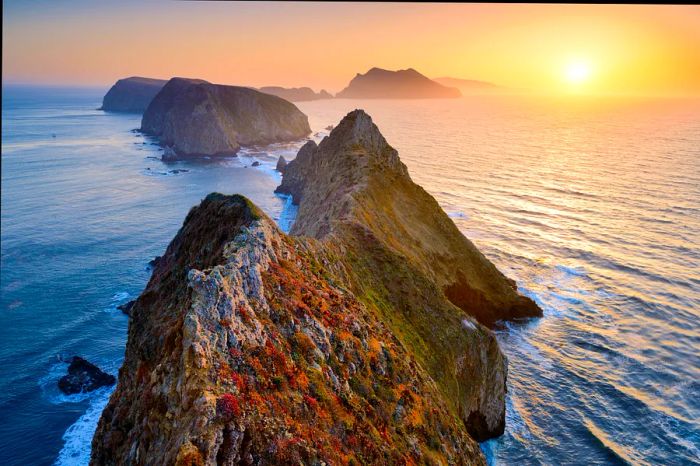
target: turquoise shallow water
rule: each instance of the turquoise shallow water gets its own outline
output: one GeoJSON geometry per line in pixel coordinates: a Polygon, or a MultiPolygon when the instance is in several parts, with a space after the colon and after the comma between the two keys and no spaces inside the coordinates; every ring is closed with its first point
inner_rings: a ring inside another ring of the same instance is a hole
{"type": "MultiPolygon", "coordinates": [[[[414,179],[436,197],[461,230],[545,309],[545,317],[528,323],[501,327],[497,334],[509,361],[507,434],[482,446],[493,464],[700,464],[700,329],[700,105],[697,101],[609,99],[542,99],[489,96],[442,101],[319,101],[299,104],[315,131],[337,122],[348,110],[365,108],[400,154],[414,179]]],[[[131,130],[139,126],[140,116],[97,112],[104,89],[50,89],[4,88],[2,116],[2,208],[0,301],[3,323],[0,333],[0,464],[85,464],[93,428],[109,391],[78,397],[61,397],[54,384],[66,367],[55,356],[81,354],[116,374],[123,354],[128,319],[115,307],[139,294],[148,278],[147,262],[164,250],[190,208],[211,191],[244,193],[280,222],[288,225],[286,200],[271,193],[280,180],[271,168],[280,153],[292,158],[298,144],[248,151],[240,158],[212,163],[161,164],[158,147],[131,130]],[[262,167],[250,167],[252,160],[262,161],[262,167]]]]}

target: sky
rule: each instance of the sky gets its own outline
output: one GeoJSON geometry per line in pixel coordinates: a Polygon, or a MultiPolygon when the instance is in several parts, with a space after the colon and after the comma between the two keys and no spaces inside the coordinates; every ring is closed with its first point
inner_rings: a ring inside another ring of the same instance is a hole
{"type": "Polygon", "coordinates": [[[159,78],[178,76],[202,78],[216,83],[254,86],[279,85],[290,87],[306,86],[338,92],[356,75],[374,67],[397,69],[414,68],[429,77],[453,77],[488,81],[511,88],[548,92],[580,92],[622,94],[671,95],[700,94],[700,6],[626,5],[592,5],[399,3],[260,3],[135,0],[107,1],[4,0],[3,5],[3,83],[108,86],[120,78],[136,75],[159,78]]]}

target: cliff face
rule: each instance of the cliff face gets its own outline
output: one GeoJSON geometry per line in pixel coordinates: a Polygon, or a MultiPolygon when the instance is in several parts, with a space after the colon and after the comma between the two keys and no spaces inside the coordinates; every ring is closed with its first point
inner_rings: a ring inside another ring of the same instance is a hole
{"type": "Polygon", "coordinates": [[[132,77],[118,80],[109,90],[103,99],[103,104],[100,110],[118,112],[143,113],[155,96],[163,87],[167,81],[163,80],[139,77],[132,77]]]}
{"type": "Polygon", "coordinates": [[[335,96],[339,98],[375,98],[398,99],[435,98],[456,98],[462,96],[458,89],[444,86],[430,79],[413,69],[391,71],[378,68],[372,68],[365,74],[358,74],[352,79],[347,87],[335,96]]]}
{"type": "Polygon", "coordinates": [[[101,418],[93,441],[91,464],[169,464],[184,465],[287,464],[485,464],[481,452],[426,371],[381,319],[378,310],[360,300],[343,285],[344,265],[334,251],[312,239],[288,237],[244,197],[212,194],[188,214],[183,226],[156,267],[146,289],[133,306],[125,362],[120,371],[118,386],[101,418]]]}
{"type": "Polygon", "coordinates": [[[318,93],[316,93],[311,89],[307,87],[295,88],[286,88],[275,86],[267,86],[267,87],[258,88],[260,92],[277,96],[291,102],[302,101],[309,101],[323,99],[329,99],[333,97],[331,94],[324,90],[322,90],[318,93]]]}
{"type": "Polygon", "coordinates": [[[283,99],[243,87],[216,85],[202,81],[179,78],[172,78],[155,97],[144,113],[141,126],[143,132],[154,136],[173,153],[180,157],[203,155],[210,156],[235,154],[241,146],[266,144],[296,140],[311,133],[307,117],[292,104],[283,99]]]}

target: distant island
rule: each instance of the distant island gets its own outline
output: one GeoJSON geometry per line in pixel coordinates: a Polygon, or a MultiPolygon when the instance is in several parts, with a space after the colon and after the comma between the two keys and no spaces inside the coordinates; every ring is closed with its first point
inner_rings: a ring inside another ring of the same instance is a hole
{"type": "Polygon", "coordinates": [[[144,113],[141,125],[141,132],[156,137],[165,149],[164,160],[184,158],[195,156],[220,156],[235,155],[242,146],[260,145],[297,140],[311,134],[307,116],[293,104],[281,98],[244,87],[219,85],[200,80],[183,78],[172,78],[155,97],[144,113]]]}
{"type": "MultiPolygon", "coordinates": [[[[143,113],[159,91],[164,87],[168,80],[142,77],[129,77],[118,80],[108,91],[103,98],[103,103],[100,109],[104,111],[134,113],[143,113]]],[[[282,98],[291,102],[302,101],[308,101],[334,98],[331,94],[324,89],[317,93],[308,87],[286,88],[279,86],[267,86],[259,88],[248,87],[255,90],[282,98]]]]}
{"type": "Polygon", "coordinates": [[[116,112],[143,113],[155,96],[163,87],[167,82],[167,80],[147,78],[143,77],[129,77],[117,81],[109,90],[103,99],[101,110],[116,112]]]}
{"type": "Polygon", "coordinates": [[[339,98],[358,98],[373,99],[377,98],[392,99],[450,98],[457,98],[461,96],[459,89],[445,86],[427,77],[412,68],[404,70],[392,71],[374,67],[364,74],[357,74],[350,82],[348,86],[335,96],[339,98]]]}
{"type": "Polygon", "coordinates": [[[503,87],[490,82],[476,80],[447,77],[433,78],[433,80],[443,85],[453,87],[459,89],[462,94],[485,92],[491,92],[504,89],[503,87]]]}
{"type": "Polygon", "coordinates": [[[302,101],[310,101],[324,99],[330,99],[334,96],[322,89],[320,92],[316,93],[310,87],[291,88],[287,88],[276,86],[268,86],[257,89],[261,92],[277,96],[282,98],[291,102],[302,101]]]}

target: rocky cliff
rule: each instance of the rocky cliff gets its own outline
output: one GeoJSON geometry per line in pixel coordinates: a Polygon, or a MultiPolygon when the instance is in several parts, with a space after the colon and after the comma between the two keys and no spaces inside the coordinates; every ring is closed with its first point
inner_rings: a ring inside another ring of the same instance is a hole
{"type": "Polygon", "coordinates": [[[91,464],[164,464],[187,465],[285,464],[485,464],[476,441],[502,434],[505,420],[506,362],[492,333],[473,318],[480,306],[507,316],[514,304],[524,302],[507,280],[462,236],[429,195],[412,183],[404,166],[364,111],[351,112],[318,147],[309,142],[287,167],[280,190],[292,194],[300,209],[291,237],[282,233],[269,218],[242,196],[209,195],[188,217],[156,266],[145,290],[132,306],[125,360],[116,389],[102,415],[93,442],[91,464]],[[469,285],[467,296],[484,295],[459,307],[450,300],[444,282],[469,285]],[[463,278],[446,277],[457,269],[463,278]],[[499,290],[507,296],[496,299],[499,290]]]}
{"type": "Polygon", "coordinates": [[[131,77],[118,80],[109,90],[103,99],[101,110],[117,112],[143,113],[155,96],[163,87],[167,81],[163,80],[140,77],[131,77]]]}
{"type": "MultiPolygon", "coordinates": [[[[498,320],[541,315],[541,311],[533,301],[518,294],[515,283],[503,275],[460,231],[428,193],[412,181],[396,150],[391,147],[365,112],[357,110],[347,115],[337,127],[318,146],[310,140],[303,146],[295,159],[286,165],[283,181],[276,191],[293,195],[293,202],[299,205],[298,215],[290,233],[323,239],[330,236],[329,242],[365,244],[360,252],[366,251],[370,244],[382,249],[382,256],[389,255],[393,262],[406,261],[437,287],[448,300],[486,325],[491,325],[498,320]]],[[[366,254],[368,270],[378,253],[366,254]]],[[[413,288],[397,278],[399,285],[395,291],[413,288]]]]}
{"type": "Polygon", "coordinates": [[[291,102],[302,101],[308,101],[334,98],[331,94],[324,90],[317,93],[310,88],[306,87],[296,88],[286,88],[275,86],[268,86],[257,89],[261,92],[277,96],[291,102]]]}
{"type": "Polygon", "coordinates": [[[462,96],[458,89],[444,86],[430,79],[413,69],[391,71],[378,68],[373,68],[364,74],[357,74],[350,82],[348,86],[335,96],[339,98],[373,98],[400,99],[433,98],[456,98],[462,96]]]}
{"type": "Polygon", "coordinates": [[[291,103],[278,97],[262,93],[249,88],[211,84],[205,81],[180,78],[172,78],[156,96],[146,110],[142,118],[141,129],[144,133],[157,137],[162,145],[168,148],[168,153],[179,157],[233,155],[243,146],[259,145],[296,140],[304,137],[311,133],[307,117],[291,103]]]}

